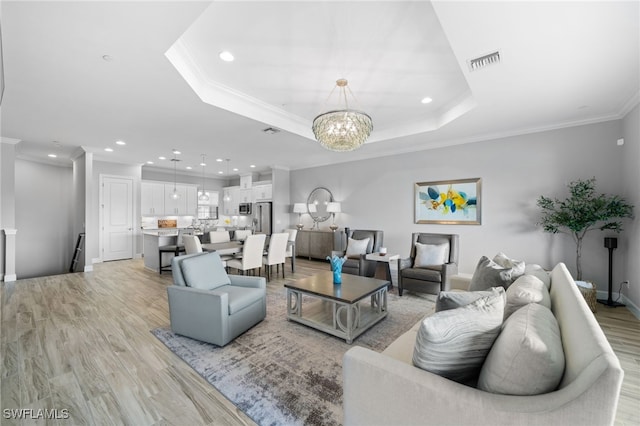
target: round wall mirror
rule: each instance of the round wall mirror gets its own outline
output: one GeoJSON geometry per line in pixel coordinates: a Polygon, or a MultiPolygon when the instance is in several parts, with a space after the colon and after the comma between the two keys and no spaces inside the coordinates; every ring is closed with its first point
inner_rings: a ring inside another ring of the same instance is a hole
{"type": "Polygon", "coordinates": [[[312,218],[316,223],[325,221],[329,219],[330,215],[327,211],[328,203],[333,201],[332,193],[326,188],[322,187],[318,187],[311,192],[307,200],[307,206],[308,212],[312,218]]]}

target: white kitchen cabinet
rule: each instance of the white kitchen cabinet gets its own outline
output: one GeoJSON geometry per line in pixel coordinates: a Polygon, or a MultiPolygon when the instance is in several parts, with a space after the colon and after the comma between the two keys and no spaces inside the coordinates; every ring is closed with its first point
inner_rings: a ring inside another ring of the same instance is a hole
{"type": "Polygon", "coordinates": [[[260,201],[268,201],[272,199],[272,184],[270,183],[268,184],[257,184],[252,187],[253,202],[260,201]]]}
{"type": "Polygon", "coordinates": [[[186,185],[176,184],[175,189],[179,195],[179,198],[175,199],[172,196],[174,189],[174,184],[170,183],[165,183],[165,205],[164,214],[174,216],[195,216],[197,209],[197,187],[192,185],[186,185]]]}
{"type": "Polygon", "coordinates": [[[238,185],[233,187],[229,187],[223,188],[223,211],[225,215],[229,216],[238,215],[239,195],[240,188],[238,185]]]}
{"type": "Polygon", "coordinates": [[[164,215],[165,203],[165,199],[164,190],[165,184],[161,182],[141,182],[141,211],[143,216],[153,216],[164,215]]]}
{"type": "Polygon", "coordinates": [[[143,181],[141,184],[141,211],[143,216],[195,216],[197,209],[197,187],[194,185],[176,184],[175,187],[180,197],[175,201],[171,196],[174,192],[174,183],[143,181]]]}
{"type": "Polygon", "coordinates": [[[253,201],[253,193],[251,188],[247,189],[240,188],[238,191],[238,203],[252,203],[253,201]]]}
{"type": "Polygon", "coordinates": [[[186,210],[182,213],[179,214],[183,215],[194,216],[197,214],[198,196],[197,186],[189,185],[186,188],[186,197],[187,201],[186,206],[186,210]]]}
{"type": "Polygon", "coordinates": [[[179,194],[179,198],[175,199],[172,196],[174,192],[174,184],[167,183],[165,186],[165,206],[164,215],[185,215],[187,210],[187,199],[186,186],[179,185],[175,185],[175,191],[179,194]]]}
{"type": "Polygon", "coordinates": [[[252,187],[252,175],[241,175],[240,178],[240,188],[243,189],[251,189],[252,187]]]}

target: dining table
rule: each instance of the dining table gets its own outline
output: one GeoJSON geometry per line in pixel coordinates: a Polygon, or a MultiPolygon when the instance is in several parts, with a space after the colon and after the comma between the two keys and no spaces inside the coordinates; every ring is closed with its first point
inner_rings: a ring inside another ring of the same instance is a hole
{"type": "MultiPolygon", "coordinates": [[[[234,255],[242,253],[243,245],[243,241],[237,241],[233,240],[228,242],[214,243],[203,243],[201,244],[203,251],[212,252],[216,252],[220,255],[234,255]]],[[[295,271],[295,242],[289,241],[287,247],[292,249],[292,253],[291,260],[292,271],[295,271]]],[[[265,247],[265,255],[268,248],[268,238],[265,247]]]]}
{"type": "Polygon", "coordinates": [[[234,255],[242,252],[243,244],[241,241],[228,241],[230,242],[212,243],[203,243],[202,246],[203,251],[216,252],[220,255],[234,255]]]}

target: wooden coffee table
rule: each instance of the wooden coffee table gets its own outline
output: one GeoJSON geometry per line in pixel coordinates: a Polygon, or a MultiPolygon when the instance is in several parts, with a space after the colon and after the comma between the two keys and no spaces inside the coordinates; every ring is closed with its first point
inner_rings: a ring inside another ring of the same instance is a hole
{"type": "Polygon", "coordinates": [[[285,284],[287,291],[287,318],[291,320],[346,340],[349,345],[354,339],[387,316],[387,289],[389,285],[389,281],[346,274],[342,274],[342,285],[333,285],[333,272],[325,271],[316,275],[285,284]],[[370,299],[368,304],[365,299],[370,299]]]}

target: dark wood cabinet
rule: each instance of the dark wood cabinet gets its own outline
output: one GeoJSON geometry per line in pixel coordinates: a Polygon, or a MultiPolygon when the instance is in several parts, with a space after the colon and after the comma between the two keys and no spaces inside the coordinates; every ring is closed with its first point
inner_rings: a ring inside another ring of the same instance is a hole
{"type": "Polygon", "coordinates": [[[331,256],[331,252],[335,250],[343,250],[342,244],[344,232],[340,231],[306,230],[301,230],[297,232],[296,243],[296,255],[299,256],[324,260],[327,256],[331,256]]]}

